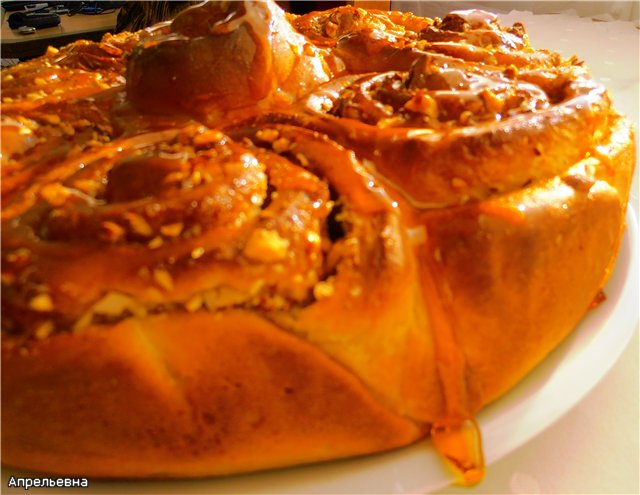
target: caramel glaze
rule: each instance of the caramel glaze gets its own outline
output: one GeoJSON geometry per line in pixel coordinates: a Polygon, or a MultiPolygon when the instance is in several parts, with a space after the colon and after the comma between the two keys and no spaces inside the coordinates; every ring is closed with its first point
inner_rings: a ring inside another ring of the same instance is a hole
{"type": "MultiPolygon", "coordinates": [[[[474,354],[457,342],[461,323],[456,315],[465,291],[452,262],[468,263],[467,247],[455,244],[463,229],[480,247],[483,236],[502,235],[480,225],[486,216],[514,225],[527,224],[530,215],[541,215],[536,194],[549,190],[559,198],[567,183],[557,183],[560,175],[586,194],[597,180],[587,163],[618,121],[605,90],[591,80],[579,61],[531,48],[522,25],[503,28],[493,14],[463,10],[438,19],[344,7],[302,16],[285,15],[273,2],[213,2],[184,11],[172,22],[139,33],[105,37],[101,43],[79,42],[3,72],[3,275],[3,346],[13,348],[61,332],[81,332],[84,328],[156,313],[246,308],[314,341],[312,326],[315,304],[384,281],[394,284],[403,278],[421,287],[419,297],[428,317],[423,332],[432,342],[442,402],[428,408],[415,395],[416,384],[406,384],[409,398],[397,397],[380,385],[377,392],[387,404],[422,423],[429,423],[436,445],[471,484],[482,476],[482,456],[473,415],[488,399],[468,371],[474,354]],[[570,136],[582,136],[572,147],[564,144],[570,136]]],[[[356,357],[337,348],[328,352],[348,367],[360,371],[356,357]]],[[[374,389],[386,379],[363,366],[362,380],[374,389]]],[[[472,267],[469,276],[483,276],[472,267]]]]}

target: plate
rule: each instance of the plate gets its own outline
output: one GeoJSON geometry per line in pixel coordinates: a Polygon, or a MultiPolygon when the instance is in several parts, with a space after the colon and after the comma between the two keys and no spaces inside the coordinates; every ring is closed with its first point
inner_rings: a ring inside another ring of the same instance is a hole
{"type": "MultiPolygon", "coordinates": [[[[577,404],[610,370],[632,337],[638,322],[628,315],[637,315],[638,281],[639,266],[638,223],[635,212],[630,205],[627,216],[627,227],[613,275],[605,289],[607,300],[587,315],[573,333],[530,374],[505,396],[483,410],[477,417],[483,436],[485,458],[488,465],[502,458],[545,430],[577,404]]],[[[453,474],[443,465],[430,441],[426,440],[396,451],[353,459],[252,474],[197,480],[125,482],[90,481],[83,493],[116,494],[134,493],[139,494],[224,494],[360,494],[429,493],[448,485],[453,481],[453,474]]],[[[2,481],[5,489],[9,475],[28,476],[25,472],[3,469],[2,481]]],[[[60,493],[55,489],[37,489],[38,493],[60,493]]],[[[2,493],[25,493],[21,488],[2,493]]]]}

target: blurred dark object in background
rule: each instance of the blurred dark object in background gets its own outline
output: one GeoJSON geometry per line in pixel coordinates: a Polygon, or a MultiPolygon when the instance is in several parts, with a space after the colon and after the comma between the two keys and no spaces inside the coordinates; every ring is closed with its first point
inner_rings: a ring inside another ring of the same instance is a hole
{"type": "MultiPolygon", "coordinates": [[[[9,0],[0,2],[2,7],[6,12],[12,12],[26,10],[26,6],[43,5],[45,10],[57,7],[66,9],[70,12],[80,13],[83,8],[99,10],[100,12],[112,10],[118,8],[124,4],[124,1],[52,1],[30,0],[26,1],[22,0],[9,0]]],[[[31,9],[33,11],[40,11],[36,10],[31,9]]]]}
{"type": "Polygon", "coordinates": [[[124,31],[136,31],[150,26],[156,23],[174,18],[179,12],[192,5],[200,3],[199,1],[125,1],[119,12],[115,32],[118,33],[124,31]]]}
{"type": "Polygon", "coordinates": [[[286,10],[295,14],[304,14],[315,11],[321,11],[345,5],[353,2],[343,1],[304,1],[277,2],[286,10]],[[287,5],[282,5],[286,3],[287,5]]]}

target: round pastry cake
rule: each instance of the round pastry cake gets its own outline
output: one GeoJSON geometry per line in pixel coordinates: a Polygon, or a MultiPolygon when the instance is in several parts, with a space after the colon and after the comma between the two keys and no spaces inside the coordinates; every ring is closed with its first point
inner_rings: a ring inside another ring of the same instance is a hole
{"type": "Polygon", "coordinates": [[[345,7],[299,16],[285,13],[274,2],[208,2],[185,10],[173,20],[139,32],[105,36],[101,42],[78,42],[2,71],[2,453],[6,465],[58,474],[127,478],[212,476],[316,462],[399,448],[428,437],[467,484],[480,480],[483,470],[481,439],[473,415],[514,386],[566,337],[601,296],[620,243],[634,161],[632,126],[612,108],[610,97],[579,60],[531,47],[523,25],[503,27],[495,15],[480,11],[454,11],[442,19],[345,7]]]}

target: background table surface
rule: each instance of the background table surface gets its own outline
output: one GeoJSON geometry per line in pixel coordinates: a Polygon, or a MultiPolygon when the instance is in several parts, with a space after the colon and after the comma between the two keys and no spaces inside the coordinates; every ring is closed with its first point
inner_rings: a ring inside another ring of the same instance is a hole
{"type": "Polygon", "coordinates": [[[44,53],[48,45],[60,47],[76,39],[88,39],[99,40],[104,33],[111,31],[116,26],[117,16],[117,10],[108,13],[92,15],[76,14],[72,16],[64,14],[60,15],[60,25],[47,28],[37,29],[35,33],[24,35],[15,30],[10,29],[7,18],[13,13],[2,10],[1,36],[2,58],[27,57],[37,56],[44,53]]]}

